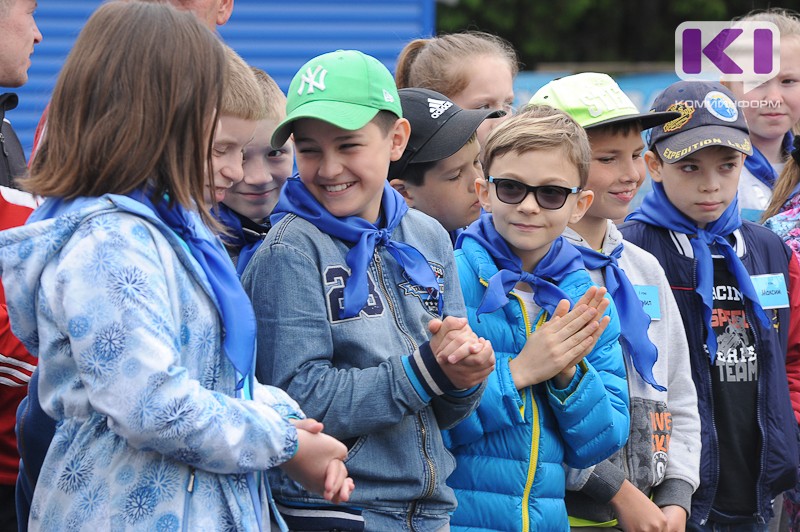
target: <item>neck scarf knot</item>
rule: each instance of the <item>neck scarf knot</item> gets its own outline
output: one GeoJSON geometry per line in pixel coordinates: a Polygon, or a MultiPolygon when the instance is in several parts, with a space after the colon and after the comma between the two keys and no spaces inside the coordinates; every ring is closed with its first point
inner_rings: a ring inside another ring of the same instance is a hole
{"type": "Polygon", "coordinates": [[[722,255],[729,271],[733,274],[744,297],[752,303],[757,318],[766,329],[771,326],[770,320],[762,308],[748,272],[726,238],[743,224],[738,209],[738,200],[734,200],[718,219],[708,224],[703,228],[699,228],[694,221],[688,218],[669,201],[661,183],[654,181],[652,191],[647,194],[640,208],[625,219],[641,221],[650,225],[685,234],[689,236],[696,263],[697,283],[695,290],[702,300],[703,307],[702,311],[706,332],[706,344],[708,348],[710,360],[714,362],[717,351],[717,340],[711,325],[713,306],[713,291],[714,273],[713,260],[710,246],[715,246],[717,251],[722,255]]]}
{"type": "Polygon", "coordinates": [[[386,182],[384,186],[381,207],[385,227],[379,227],[358,216],[336,217],[326,210],[313,196],[300,179],[295,177],[287,180],[278,203],[270,219],[273,226],[289,213],[304,219],[323,232],[350,244],[354,244],[346,256],[346,262],[351,271],[350,278],[345,281],[342,318],[356,317],[367,303],[369,295],[368,271],[370,262],[379,246],[386,248],[412,282],[424,288],[429,299],[436,298],[440,314],[442,309],[442,300],[439,282],[426,258],[414,247],[403,242],[392,240],[392,234],[408,210],[405,200],[386,182]]]}
{"type": "Polygon", "coordinates": [[[508,303],[508,295],[518,282],[524,282],[533,287],[534,302],[551,315],[560,300],[567,299],[572,303],[571,299],[558,285],[567,275],[575,271],[585,269],[580,254],[576,248],[560,237],[556,238],[545,255],[531,272],[524,271],[521,259],[513,253],[504,239],[495,229],[491,214],[485,213],[459,236],[456,247],[460,249],[465,238],[472,238],[491,254],[499,270],[488,281],[488,286],[477,311],[477,315],[498,310],[508,303]]]}

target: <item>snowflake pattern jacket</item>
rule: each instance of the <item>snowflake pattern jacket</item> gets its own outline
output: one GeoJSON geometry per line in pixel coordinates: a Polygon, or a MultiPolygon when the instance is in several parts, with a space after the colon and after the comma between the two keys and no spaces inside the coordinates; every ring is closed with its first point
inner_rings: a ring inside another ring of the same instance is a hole
{"type": "Polygon", "coordinates": [[[13,331],[39,360],[40,381],[39,396],[43,410],[58,422],[34,495],[29,530],[258,530],[266,517],[266,491],[250,473],[267,469],[291,458],[296,450],[296,432],[286,416],[303,416],[294,402],[279,389],[253,384],[253,401],[236,396],[236,372],[221,350],[222,328],[215,298],[206,277],[181,240],[141,204],[121,196],[104,196],[64,215],[0,233],[0,271],[4,281],[13,331]]]}

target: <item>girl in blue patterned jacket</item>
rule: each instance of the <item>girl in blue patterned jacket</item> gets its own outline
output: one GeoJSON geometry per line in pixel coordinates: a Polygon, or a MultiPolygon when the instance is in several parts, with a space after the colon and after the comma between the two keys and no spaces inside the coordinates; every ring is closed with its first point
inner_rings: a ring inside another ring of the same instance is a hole
{"type": "Polygon", "coordinates": [[[564,500],[565,478],[562,462],[580,469],[604,460],[625,444],[628,432],[628,397],[622,356],[618,341],[619,323],[614,304],[590,280],[577,249],[560,237],[568,223],[579,220],[592,202],[592,193],[581,189],[587,178],[590,150],[585,132],[564,113],[544,107],[513,117],[491,132],[484,149],[485,177],[476,179],[476,190],[486,213],[458,238],[456,260],[470,325],[476,333],[493,342],[497,364],[476,412],[447,433],[458,466],[447,483],[455,489],[459,505],[451,521],[454,530],[569,530],[564,500]]]}
{"type": "Polygon", "coordinates": [[[0,264],[13,332],[39,360],[39,398],[43,409],[57,424],[34,492],[29,523],[30,530],[269,530],[268,488],[259,472],[281,464],[289,475],[333,501],[346,500],[353,486],[344,466],[345,445],[321,433],[321,425],[304,417],[295,402],[277,388],[262,386],[253,379],[255,321],[251,307],[225,251],[203,222],[213,224],[203,200],[203,188],[209,184],[208,155],[221,94],[226,59],[220,41],[191,15],[160,3],[112,2],[100,7],[82,30],[56,84],[49,115],[48,131],[25,186],[32,192],[49,197],[26,226],[0,233],[0,264]]]}

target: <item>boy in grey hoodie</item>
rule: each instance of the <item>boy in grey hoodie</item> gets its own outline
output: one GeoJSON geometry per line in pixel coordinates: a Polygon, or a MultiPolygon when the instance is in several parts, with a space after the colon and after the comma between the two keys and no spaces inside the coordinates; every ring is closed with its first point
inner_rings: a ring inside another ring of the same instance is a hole
{"type": "Polygon", "coordinates": [[[593,281],[608,288],[619,309],[623,332],[620,337],[627,369],[630,398],[631,433],[627,445],[612,457],[592,468],[569,472],[566,501],[572,528],[586,531],[600,526],[633,529],[684,530],[691,506],[691,496],[699,484],[700,428],[696,391],[692,380],[686,336],[678,308],[664,272],[654,256],[624,239],[612,220],[623,219],[645,175],[641,131],[677,118],[679,114],[670,112],[642,114],[609,76],[597,73],[582,73],[552,81],[534,95],[529,103],[550,105],[568,113],[587,130],[592,149],[592,159],[586,188],[595,192],[595,200],[585,216],[579,222],[568,227],[563,236],[580,249],[593,281]]]}

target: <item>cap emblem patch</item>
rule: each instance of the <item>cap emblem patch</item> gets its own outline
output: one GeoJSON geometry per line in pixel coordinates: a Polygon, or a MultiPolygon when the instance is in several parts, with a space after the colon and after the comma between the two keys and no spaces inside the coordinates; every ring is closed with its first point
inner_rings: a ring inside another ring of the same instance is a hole
{"type": "Polygon", "coordinates": [[[313,72],[309,66],[301,78],[301,82],[297,92],[298,95],[303,95],[304,91],[308,94],[313,94],[316,88],[323,92],[326,88],[325,83],[325,77],[328,71],[319,64],[313,72]]]}
{"type": "Polygon", "coordinates": [[[663,132],[672,132],[680,129],[688,123],[695,111],[694,106],[690,105],[683,101],[673,103],[665,111],[681,112],[681,116],[663,125],[663,132]]]}
{"type": "Polygon", "coordinates": [[[445,101],[431,98],[427,98],[431,118],[436,119],[438,118],[454,104],[449,101],[445,101]]]}
{"type": "Polygon", "coordinates": [[[704,97],[703,105],[709,113],[720,120],[727,122],[735,122],[738,118],[738,110],[731,98],[719,91],[711,91],[704,97]]]}

